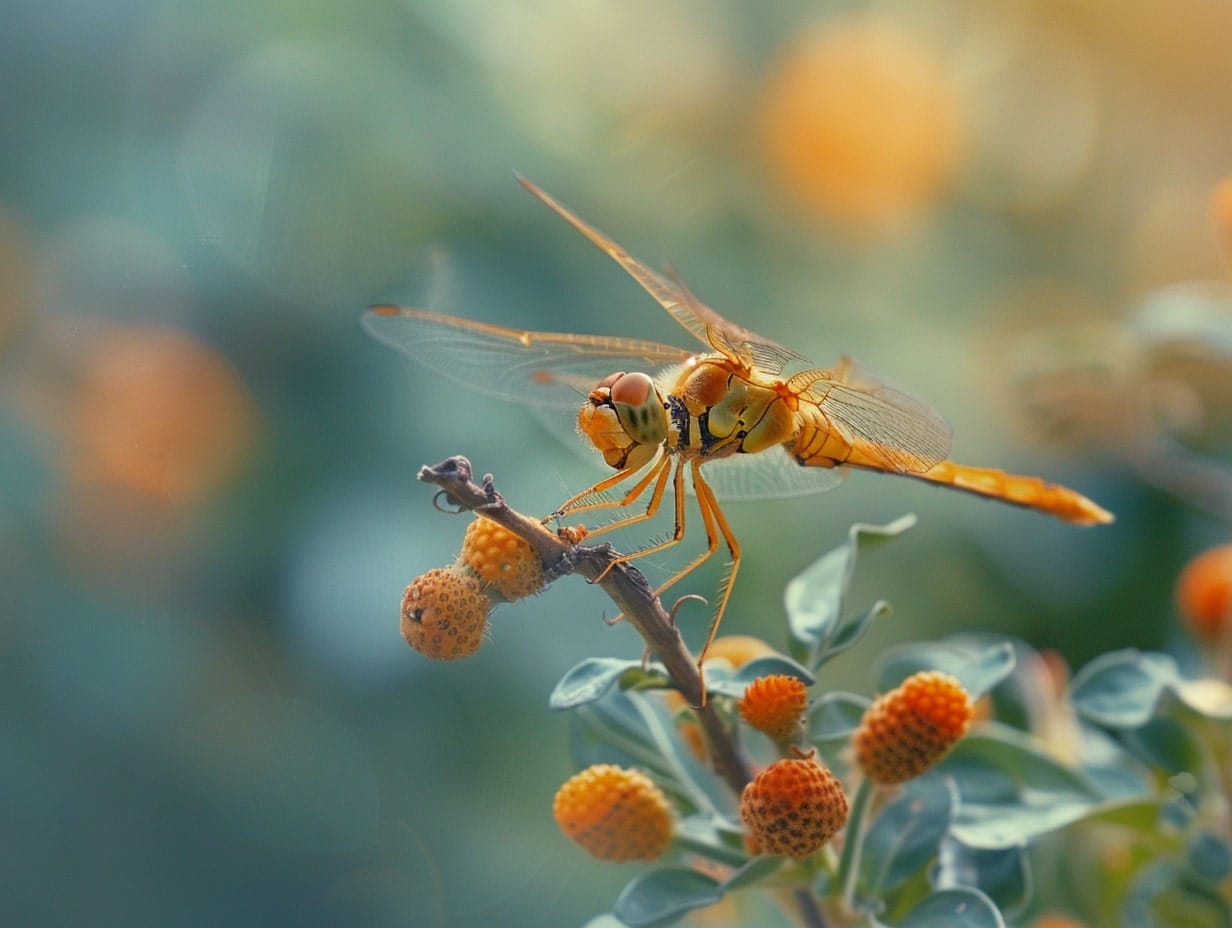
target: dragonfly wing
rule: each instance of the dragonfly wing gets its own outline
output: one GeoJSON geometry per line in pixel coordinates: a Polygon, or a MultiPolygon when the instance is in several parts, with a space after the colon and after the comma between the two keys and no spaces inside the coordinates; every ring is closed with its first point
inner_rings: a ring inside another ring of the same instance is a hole
{"type": "MultiPolygon", "coordinates": [[[[597,381],[618,370],[655,372],[663,366],[679,363],[690,355],[683,349],[643,340],[606,336],[533,332],[482,323],[427,311],[384,305],[371,308],[362,315],[362,325],[376,338],[387,343],[440,376],[487,395],[540,408],[575,412],[597,381]]],[[[572,423],[572,415],[563,420],[572,423]]]]}
{"type": "Polygon", "coordinates": [[[788,362],[805,360],[793,351],[731,322],[702,302],[679,279],[665,277],[632,255],[623,247],[592,226],[534,183],[519,175],[518,179],[524,188],[563,218],[589,240],[612,258],[650,294],[678,323],[703,344],[723,354],[731,361],[746,368],[756,367],[771,375],[777,375],[788,362]]]}
{"type": "Polygon", "coordinates": [[[784,448],[779,445],[754,454],[739,454],[703,463],[703,474],[721,502],[788,498],[823,492],[832,489],[842,482],[847,472],[838,468],[801,467],[784,448]]]}
{"type": "Polygon", "coordinates": [[[806,386],[800,393],[801,401],[816,403],[832,425],[839,430],[845,440],[888,470],[909,473],[922,473],[949,456],[952,430],[942,417],[925,402],[886,384],[845,357],[836,370],[803,372],[790,379],[788,386],[806,386]]]}

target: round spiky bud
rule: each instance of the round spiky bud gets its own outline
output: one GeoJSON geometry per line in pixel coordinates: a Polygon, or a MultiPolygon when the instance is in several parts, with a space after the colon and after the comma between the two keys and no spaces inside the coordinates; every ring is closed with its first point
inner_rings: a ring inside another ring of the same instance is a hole
{"type": "Polygon", "coordinates": [[[807,708],[807,688],[803,681],[793,676],[782,674],[774,674],[755,679],[746,688],[738,707],[741,716],[750,726],[764,733],[780,744],[787,742],[799,731],[801,721],[807,708]]]}
{"type": "Polygon", "coordinates": [[[651,860],[663,855],[672,840],[673,822],[671,811],[665,796],[655,783],[642,772],[608,764],[597,764],[577,773],[563,784],[555,795],[552,814],[563,832],[592,856],[607,861],[651,860]]]}
{"type": "Polygon", "coordinates": [[[848,802],[838,779],[810,753],[806,755],[779,760],[769,766],[743,789],[740,806],[741,816],[748,830],[752,847],[759,853],[805,858],[821,848],[845,825],[848,814],[848,802]]]}
{"type": "Polygon", "coordinates": [[[973,714],[972,701],[960,682],[951,675],[934,671],[913,674],[895,689],[880,696],[865,713],[854,737],[854,746],[858,765],[873,782],[884,785],[901,783],[921,775],[938,762],[967,731],[973,714]]]}
{"type": "Polygon", "coordinates": [[[489,519],[477,517],[467,528],[458,561],[472,570],[489,591],[508,601],[518,600],[537,592],[544,586],[545,580],[542,562],[528,542],[489,519]]]}
{"type": "Polygon", "coordinates": [[[405,588],[401,611],[401,631],[409,645],[427,657],[438,660],[453,660],[466,657],[478,650],[483,640],[491,605],[478,580],[468,571],[457,566],[433,569],[418,577],[405,588]]]}
{"type": "MultiPolygon", "coordinates": [[[[763,640],[749,635],[735,634],[716,637],[707,651],[705,659],[707,663],[718,660],[726,661],[734,670],[754,659],[775,654],[775,650],[763,640]]],[[[692,712],[685,712],[686,702],[678,691],[671,690],[666,693],[669,707],[676,716],[678,729],[682,739],[694,757],[703,762],[707,761],[704,738],[692,712]]]]}
{"type": "Polygon", "coordinates": [[[1178,580],[1176,593],[1177,605],[1188,626],[1199,639],[1208,642],[1217,642],[1232,621],[1232,543],[1211,548],[1193,558],[1182,571],[1178,580]]]}

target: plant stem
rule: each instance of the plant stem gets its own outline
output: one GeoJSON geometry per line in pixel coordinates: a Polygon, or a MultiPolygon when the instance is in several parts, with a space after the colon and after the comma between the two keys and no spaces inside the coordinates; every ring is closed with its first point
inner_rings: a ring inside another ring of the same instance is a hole
{"type": "Polygon", "coordinates": [[[473,482],[470,460],[456,455],[432,467],[421,467],[417,479],[438,486],[461,509],[474,511],[522,538],[533,547],[551,576],[574,572],[599,585],[611,598],[651,651],[662,663],[685,699],[694,707],[703,732],[712,767],[737,796],[752,777],[748,762],[736,747],[722,717],[710,704],[705,705],[702,681],[695,662],[678,631],[642,573],[626,561],[615,563],[619,557],[609,544],[590,546],[574,545],[547,529],[540,521],[509,508],[488,474],[479,485],[473,482]]]}
{"type": "MultiPolygon", "coordinates": [[[[431,467],[420,467],[418,480],[436,485],[459,509],[474,511],[525,540],[535,550],[551,578],[575,572],[603,588],[644,641],[647,648],[661,662],[683,696],[693,708],[703,733],[711,766],[738,798],[753,775],[747,760],[738,748],[727,725],[712,703],[706,700],[699,669],[676,627],[642,573],[626,561],[621,561],[610,545],[588,546],[576,545],[547,529],[542,523],[509,507],[487,474],[479,485],[473,482],[470,461],[459,454],[431,467]]],[[[812,891],[802,888],[793,892],[796,914],[804,928],[826,928],[826,920],[812,891]]]]}
{"type": "Polygon", "coordinates": [[[836,885],[841,888],[843,906],[850,911],[854,906],[855,887],[866,829],[865,820],[872,796],[875,790],[875,784],[867,777],[861,777],[856,790],[847,824],[846,838],[840,858],[836,879],[836,885]]]}
{"type": "Polygon", "coordinates": [[[798,913],[800,923],[807,928],[826,928],[826,920],[816,899],[809,889],[802,888],[794,891],[793,896],[798,913]]]}

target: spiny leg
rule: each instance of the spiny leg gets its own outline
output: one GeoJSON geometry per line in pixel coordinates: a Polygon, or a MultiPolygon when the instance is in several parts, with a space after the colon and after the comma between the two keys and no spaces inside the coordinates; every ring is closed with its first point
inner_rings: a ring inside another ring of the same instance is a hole
{"type": "Polygon", "coordinates": [[[703,664],[707,654],[716,636],[722,618],[725,612],[739,567],[742,553],[738,542],[708,483],[703,480],[695,464],[693,476],[700,509],[710,542],[708,556],[717,548],[717,539],[713,539],[714,521],[728,547],[731,558],[730,567],[720,586],[719,601],[710,623],[705,643],[699,654],[697,665],[701,685],[703,705],[706,699],[703,664]]]}
{"type": "Polygon", "coordinates": [[[646,489],[653,480],[657,480],[649,501],[643,511],[597,527],[590,532],[588,537],[632,525],[653,518],[659,510],[671,470],[669,456],[664,454],[661,458],[638,483],[619,500],[593,504],[573,510],[570,514],[601,508],[622,508],[630,505],[645,493],[646,489]]]}
{"type": "MultiPolygon", "coordinates": [[[[683,485],[683,471],[684,463],[681,459],[673,471],[673,486],[675,525],[672,537],[663,541],[614,558],[595,581],[600,581],[617,565],[670,547],[682,541],[685,528],[685,497],[683,485]]],[[[601,528],[607,530],[617,527],[622,527],[651,518],[655,515],[661,502],[666,481],[660,480],[650,503],[644,512],[601,528]]]]}
{"type": "MultiPolygon", "coordinates": [[[[655,595],[659,595],[691,573],[712,557],[717,549],[721,538],[727,543],[732,559],[731,567],[720,588],[719,602],[709,626],[707,639],[697,663],[702,690],[702,707],[707,702],[702,664],[715,636],[728,601],[741,555],[741,550],[717,502],[713,492],[700,473],[700,459],[691,461],[691,474],[707,539],[707,547],[657,589],[655,595]]],[[[679,534],[683,536],[683,496],[679,478],[681,470],[678,466],[676,486],[679,534]]],[[[666,547],[679,541],[679,536],[662,544],[627,556],[623,559],[630,559],[666,547]]]]}
{"type": "MultiPolygon", "coordinates": [[[[675,527],[673,536],[665,541],[631,553],[617,556],[600,573],[593,582],[601,582],[613,568],[620,564],[666,548],[678,543],[683,538],[685,522],[684,518],[683,459],[677,463],[673,473],[673,490],[675,517],[675,527]]],[[[621,527],[653,517],[660,506],[666,483],[667,470],[663,466],[670,460],[665,454],[661,464],[655,466],[655,471],[661,471],[660,479],[645,512],[603,527],[601,530],[621,527]]],[[[619,613],[606,623],[612,625],[622,620],[624,613],[619,613]]]]}
{"type": "Polygon", "coordinates": [[[625,468],[569,498],[544,521],[593,510],[608,508],[617,508],[627,505],[643,493],[652,480],[663,468],[667,460],[667,454],[663,452],[644,477],[620,500],[605,500],[577,505],[578,501],[603,493],[637,473],[640,467],[625,468]]]}

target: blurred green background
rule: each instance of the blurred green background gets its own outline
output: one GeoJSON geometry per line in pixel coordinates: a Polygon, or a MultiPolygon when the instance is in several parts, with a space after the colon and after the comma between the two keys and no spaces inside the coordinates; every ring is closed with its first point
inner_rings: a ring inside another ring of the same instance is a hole
{"type": "MultiPolygon", "coordinates": [[[[861,568],[862,595],[890,598],[896,612],[820,685],[868,691],[870,659],[888,645],[960,631],[999,630],[1060,651],[1075,667],[1106,648],[1183,646],[1170,597],[1176,571],[1194,552],[1227,536],[1229,194],[1219,181],[1232,170],[1232,7],[1193,0],[751,4],[617,0],[163,3],[147,0],[6,3],[0,15],[0,529],[5,607],[0,632],[0,781],[9,820],[0,833],[0,909],[7,924],[575,925],[604,910],[636,869],[582,860],[550,821],[551,795],[570,772],[567,721],[545,707],[555,679],[583,656],[639,654],[632,630],[600,621],[612,605],[574,578],[495,613],[492,640],[470,661],[437,666],[406,648],[397,631],[400,591],[413,576],[454,558],[466,522],[435,512],[415,469],[463,452],[523,511],[544,513],[601,474],[550,437],[528,413],[443,384],[361,333],[356,317],[371,301],[392,300],[524,328],[619,333],[685,344],[685,335],[609,261],[516,186],[520,170],[652,264],[668,259],[707,303],[826,365],[847,352],[938,406],[955,427],[954,458],[1048,476],[1079,488],[1118,514],[1116,525],[1091,531],[916,483],[857,473],[827,496],[729,507],[747,558],[723,629],[783,643],[782,586],[859,522],[919,513],[921,525],[861,568]],[[1154,442],[1182,437],[1206,481],[1175,476],[1195,463],[1154,442]],[[1193,279],[1217,282],[1202,290],[1158,290],[1193,279]]],[[[681,622],[693,643],[703,635],[700,609],[681,622]]],[[[685,585],[707,594],[714,570],[685,585]]]]}

